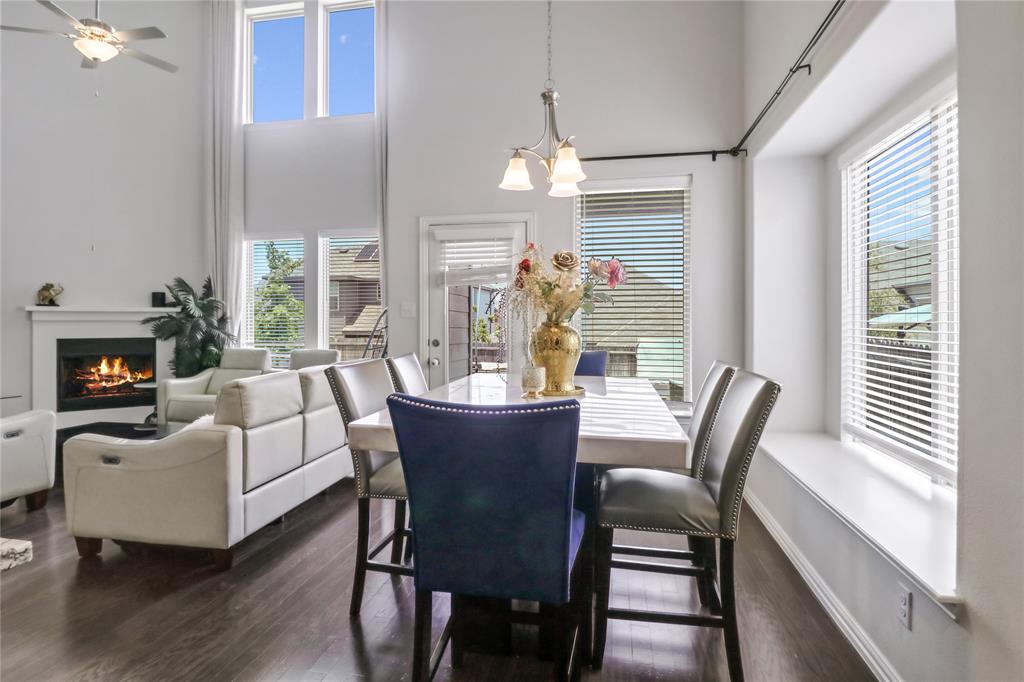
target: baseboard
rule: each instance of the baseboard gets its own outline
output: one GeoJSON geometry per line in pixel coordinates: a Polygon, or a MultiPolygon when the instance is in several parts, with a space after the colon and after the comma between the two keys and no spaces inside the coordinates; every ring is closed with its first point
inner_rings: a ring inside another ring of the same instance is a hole
{"type": "Polygon", "coordinates": [[[883,653],[846,608],[813,566],[801,552],[760,500],[748,490],[744,496],[745,500],[804,580],[826,612],[864,661],[878,680],[885,682],[899,682],[901,677],[883,653]]]}

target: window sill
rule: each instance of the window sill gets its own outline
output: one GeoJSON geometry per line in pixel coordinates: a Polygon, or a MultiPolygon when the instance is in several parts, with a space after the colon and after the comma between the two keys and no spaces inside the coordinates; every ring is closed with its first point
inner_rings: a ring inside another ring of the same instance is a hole
{"type": "Polygon", "coordinates": [[[898,569],[921,591],[955,619],[964,601],[956,593],[956,495],[953,490],[933,483],[928,477],[893,459],[862,444],[842,442],[828,434],[805,432],[776,432],[764,434],[759,448],[821,503],[898,569]]]}

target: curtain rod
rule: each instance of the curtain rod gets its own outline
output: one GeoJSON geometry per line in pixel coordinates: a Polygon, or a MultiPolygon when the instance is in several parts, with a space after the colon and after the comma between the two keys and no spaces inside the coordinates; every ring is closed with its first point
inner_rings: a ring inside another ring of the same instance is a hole
{"type": "Polygon", "coordinates": [[[779,98],[796,73],[804,69],[811,75],[811,65],[807,58],[829,27],[847,0],[836,0],[832,7],[784,78],[737,144],[728,149],[700,151],[655,153],[588,157],[580,158],[581,162],[656,158],[702,156],[711,156],[714,162],[720,154],[736,157],[741,153],[746,156],[748,152],[744,145],[769,111],[779,98]]]}

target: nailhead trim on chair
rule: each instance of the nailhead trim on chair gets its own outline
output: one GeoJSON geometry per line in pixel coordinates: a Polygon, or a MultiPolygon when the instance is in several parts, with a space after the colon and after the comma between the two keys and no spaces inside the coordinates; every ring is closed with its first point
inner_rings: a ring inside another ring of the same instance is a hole
{"type": "Polygon", "coordinates": [[[623,524],[599,523],[600,527],[605,528],[623,529],[663,533],[721,538],[726,537],[720,533],[708,531],[703,531],[679,529],[674,529],[655,527],[639,526],[623,524]]]}
{"type": "MultiPolygon", "coordinates": [[[[346,409],[338,386],[332,368],[328,367],[324,371],[342,417],[346,430],[346,440],[347,434],[348,426],[352,420],[346,409]]],[[[352,457],[358,498],[365,498],[369,496],[369,491],[364,489],[362,482],[363,478],[359,462],[360,459],[356,451],[350,448],[350,452],[352,457]]]]}
{"type": "Polygon", "coordinates": [[[730,373],[717,403],[714,408],[708,430],[708,438],[705,439],[703,450],[701,454],[700,465],[696,477],[699,480],[703,480],[703,474],[710,444],[710,435],[713,431],[722,405],[726,394],[735,376],[735,368],[728,368],[733,371],[730,373]]]}
{"type": "Polygon", "coordinates": [[[737,494],[732,506],[730,524],[730,529],[722,536],[728,539],[735,539],[738,521],[738,516],[741,505],[746,476],[761,435],[768,418],[780,393],[780,387],[776,385],[765,407],[762,412],[756,429],[751,439],[740,473],[737,489],[737,494]]]}
{"type": "Polygon", "coordinates": [[[390,398],[403,403],[431,410],[455,413],[476,414],[526,414],[566,410],[580,410],[579,404],[547,407],[540,406],[523,409],[508,410],[486,409],[466,409],[427,404],[417,401],[411,401],[397,394],[393,394],[390,398]]]}

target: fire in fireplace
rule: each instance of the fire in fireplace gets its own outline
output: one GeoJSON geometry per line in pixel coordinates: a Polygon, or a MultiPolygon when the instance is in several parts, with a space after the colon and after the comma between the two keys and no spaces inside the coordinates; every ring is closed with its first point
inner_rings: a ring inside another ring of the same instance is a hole
{"type": "Polygon", "coordinates": [[[106,339],[58,339],[57,346],[58,411],[68,411],[154,405],[154,392],[137,388],[135,384],[154,380],[155,338],[110,338],[106,339]]]}

